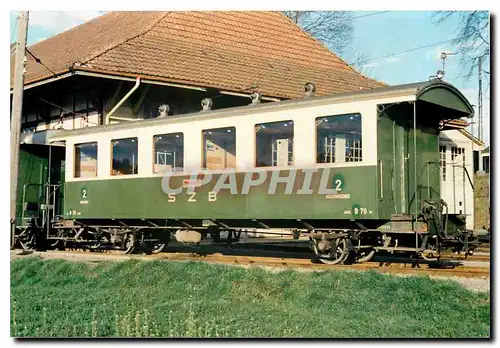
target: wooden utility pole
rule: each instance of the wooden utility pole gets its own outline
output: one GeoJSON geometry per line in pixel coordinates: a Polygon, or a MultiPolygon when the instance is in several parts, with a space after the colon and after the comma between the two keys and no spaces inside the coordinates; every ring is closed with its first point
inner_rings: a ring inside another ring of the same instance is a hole
{"type": "Polygon", "coordinates": [[[11,232],[11,246],[14,246],[14,239],[16,216],[17,192],[18,180],[19,148],[21,129],[21,122],[24,82],[24,77],[26,60],[26,47],[28,23],[28,11],[20,11],[17,26],[17,38],[14,65],[14,75],[12,104],[11,125],[11,150],[10,191],[10,210],[11,232]]]}
{"type": "Polygon", "coordinates": [[[478,139],[483,140],[483,118],[482,111],[483,113],[482,100],[482,61],[483,57],[479,57],[478,66],[478,139]]]}

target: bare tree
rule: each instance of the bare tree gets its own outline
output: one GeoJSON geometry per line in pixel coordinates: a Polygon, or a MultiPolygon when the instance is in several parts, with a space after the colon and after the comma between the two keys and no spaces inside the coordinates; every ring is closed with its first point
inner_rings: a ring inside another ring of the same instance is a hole
{"type": "Polygon", "coordinates": [[[360,52],[356,54],[356,56],[350,65],[357,71],[361,73],[362,74],[366,75],[371,72],[371,68],[370,70],[366,65],[366,61],[369,60],[369,53],[366,53],[360,52]]]}
{"type": "Polygon", "coordinates": [[[339,54],[351,43],[353,30],[352,17],[352,13],[345,11],[284,11],[283,13],[294,22],[298,25],[306,32],[322,42],[331,49],[339,54]]]}
{"type": "Polygon", "coordinates": [[[489,75],[489,71],[483,68],[489,67],[489,64],[485,64],[490,54],[490,45],[489,41],[490,25],[489,12],[485,11],[475,11],[471,12],[457,11],[440,11],[433,16],[434,20],[439,24],[453,17],[459,17],[458,34],[453,42],[459,47],[460,61],[462,66],[468,69],[467,80],[471,75],[477,71],[480,60],[482,61],[483,72],[489,75]]]}

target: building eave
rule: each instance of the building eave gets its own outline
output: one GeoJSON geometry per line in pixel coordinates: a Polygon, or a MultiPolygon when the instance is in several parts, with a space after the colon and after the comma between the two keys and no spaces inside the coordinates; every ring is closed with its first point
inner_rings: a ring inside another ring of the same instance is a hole
{"type": "MultiPolygon", "coordinates": [[[[167,79],[143,75],[137,75],[124,73],[120,74],[98,70],[82,67],[75,67],[77,68],[68,69],[48,78],[42,78],[29,81],[25,83],[24,90],[26,90],[63,79],[71,76],[78,75],[100,78],[134,82],[137,77],[141,77],[141,83],[195,90],[205,92],[211,89],[216,89],[222,94],[245,97],[249,97],[252,92],[251,90],[247,93],[240,91],[233,91],[229,89],[221,89],[220,87],[213,85],[205,85],[177,82],[173,79],[167,79]]],[[[288,98],[285,98],[274,96],[264,96],[261,99],[269,101],[277,101],[288,98]]],[[[9,93],[13,92],[12,87],[9,93]]]]}
{"type": "Polygon", "coordinates": [[[460,129],[458,129],[458,131],[471,140],[476,144],[479,146],[485,146],[485,143],[473,135],[464,128],[460,129]]]}

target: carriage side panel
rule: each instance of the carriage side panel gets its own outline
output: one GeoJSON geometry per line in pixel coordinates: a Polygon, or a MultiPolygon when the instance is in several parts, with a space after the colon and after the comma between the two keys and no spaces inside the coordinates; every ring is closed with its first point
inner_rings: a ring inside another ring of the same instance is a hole
{"type": "MultiPolygon", "coordinates": [[[[319,219],[374,219],[378,218],[376,201],[377,187],[377,175],[375,166],[355,166],[328,170],[318,169],[313,173],[309,185],[304,185],[305,171],[297,170],[292,184],[288,188],[286,183],[273,184],[273,173],[281,178],[290,177],[290,170],[272,171],[265,171],[267,178],[260,184],[249,188],[248,194],[242,194],[245,178],[249,176],[245,173],[235,173],[236,191],[231,192],[229,186],[223,187],[215,194],[215,188],[222,174],[214,174],[210,182],[200,186],[201,181],[196,182],[188,176],[173,176],[169,178],[169,187],[173,189],[182,188],[182,192],[175,194],[165,192],[165,183],[161,177],[106,180],[72,181],[65,184],[66,218],[112,218],[135,219],[143,218],[156,219],[170,218],[191,219],[319,219]]],[[[221,183],[229,184],[230,180],[227,175],[221,183]]]]}

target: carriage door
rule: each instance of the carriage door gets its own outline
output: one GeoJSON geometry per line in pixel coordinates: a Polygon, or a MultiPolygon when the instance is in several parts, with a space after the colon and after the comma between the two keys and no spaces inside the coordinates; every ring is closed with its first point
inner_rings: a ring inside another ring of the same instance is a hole
{"type": "Polygon", "coordinates": [[[65,140],[60,142],[55,142],[50,145],[50,180],[48,189],[49,195],[48,203],[51,209],[49,217],[52,219],[63,214],[64,193],[65,171],[65,140]]]}
{"type": "Polygon", "coordinates": [[[453,205],[455,214],[466,214],[465,205],[465,174],[465,148],[453,146],[451,148],[451,158],[453,181],[453,205]]]}

